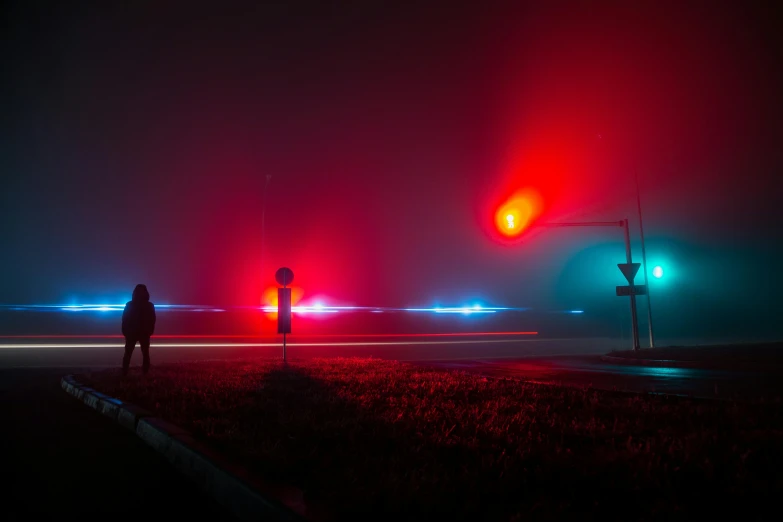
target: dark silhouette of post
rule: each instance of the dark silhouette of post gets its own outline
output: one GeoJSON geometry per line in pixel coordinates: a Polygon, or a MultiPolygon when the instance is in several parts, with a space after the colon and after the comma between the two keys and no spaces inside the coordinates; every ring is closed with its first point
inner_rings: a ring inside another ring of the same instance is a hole
{"type": "Polygon", "coordinates": [[[122,319],[122,332],[126,340],[122,371],[123,375],[127,375],[130,362],[136,343],[139,343],[142,352],[143,360],[142,368],[144,374],[148,373],[150,365],[150,338],[154,333],[156,318],[154,303],[150,302],[150,295],[145,284],[137,284],[133,292],[131,301],[127,302],[124,309],[122,319]]]}
{"type": "MultiPolygon", "coordinates": [[[[638,320],[636,298],[634,285],[632,279],[629,283],[629,292],[632,321],[633,349],[636,351],[640,349],[638,326],[638,320]]],[[[624,230],[626,254],[626,262],[628,265],[632,265],[632,255],[631,251],[629,227],[627,218],[622,221],[624,230]]]]}
{"type": "Polygon", "coordinates": [[[275,275],[276,281],[284,288],[278,288],[278,333],[283,333],[283,357],[285,363],[286,361],[286,335],[291,332],[291,314],[292,312],[291,289],[287,286],[292,283],[294,275],[292,269],[285,267],[278,269],[275,275]]]}

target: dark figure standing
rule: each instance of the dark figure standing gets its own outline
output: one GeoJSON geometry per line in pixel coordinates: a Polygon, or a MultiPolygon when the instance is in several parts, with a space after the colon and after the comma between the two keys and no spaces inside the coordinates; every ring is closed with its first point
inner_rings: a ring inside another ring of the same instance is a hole
{"type": "Polygon", "coordinates": [[[126,303],[122,319],[122,332],[126,340],[123,361],[123,375],[127,375],[131,357],[137,341],[140,345],[143,357],[143,373],[147,374],[150,364],[149,350],[150,346],[150,338],[154,332],[156,317],[154,305],[150,300],[149,292],[144,284],[138,284],[133,291],[132,300],[126,303]]]}

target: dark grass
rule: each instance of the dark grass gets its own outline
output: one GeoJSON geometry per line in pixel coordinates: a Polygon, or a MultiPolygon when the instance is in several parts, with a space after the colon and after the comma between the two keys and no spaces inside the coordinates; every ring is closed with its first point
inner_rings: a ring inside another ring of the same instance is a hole
{"type": "Polygon", "coordinates": [[[303,488],[306,502],[340,517],[360,512],[403,514],[405,519],[431,519],[436,516],[454,519],[492,520],[527,519],[697,519],[729,516],[758,517],[783,490],[779,470],[783,469],[783,420],[781,404],[712,402],[529,384],[517,380],[489,379],[464,373],[431,370],[396,362],[367,359],[324,359],[295,361],[283,366],[279,361],[209,362],[156,367],[146,378],[134,373],[124,381],[115,370],[92,375],[92,384],[103,392],[140,405],[189,430],[258,473],[303,488]]]}

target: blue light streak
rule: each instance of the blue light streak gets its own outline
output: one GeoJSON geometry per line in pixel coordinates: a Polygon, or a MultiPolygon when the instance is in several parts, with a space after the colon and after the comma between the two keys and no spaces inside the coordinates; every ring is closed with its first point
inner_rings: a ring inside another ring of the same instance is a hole
{"type": "MultiPolygon", "coordinates": [[[[120,312],[124,310],[125,304],[93,304],[63,305],[59,304],[57,305],[0,305],[0,310],[40,312],[120,312]]],[[[179,305],[155,304],[156,310],[165,311],[206,312],[224,312],[227,310],[223,309],[201,305],[179,305]]]]}
{"type": "MultiPolygon", "coordinates": [[[[503,312],[524,312],[530,309],[519,307],[492,307],[475,304],[460,306],[406,307],[333,306],[321,303],[301,304],[292,307],[292,312],[298,314],[328,314],[358,312],[383,313],[427,313],[440,315],[444,314],[479,315],[493,314],[503,312]]],[[[11,305],[0,305],[0,310],[27,312],[66,312],[70,313],[85,312],[116,313],[124,310],[125,304],[99,303],[95,304],[11,305]]],[[[220,312],[226,312],[230,310],[254,310],[269,313],[277,313],[277,305],[253,306],[238,306],[219,308],[206,305],[182,305],[156,304],[156,310],[163,312],[197,312],[201,313],[220,312]]],[[[583,310],[572,310],[565,313],[582,314],[583,310]]]]}

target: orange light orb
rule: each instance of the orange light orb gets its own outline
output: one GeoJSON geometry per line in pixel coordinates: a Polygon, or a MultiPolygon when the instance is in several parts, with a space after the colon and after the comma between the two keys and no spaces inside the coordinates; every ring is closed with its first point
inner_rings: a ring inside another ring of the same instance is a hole
{"type": "MultiPolygon", "coordinates": [[[[261,304],[263,308],[273,307],[275,311],[267,311],[267,316],[272,317],[276,317],[277,313],[276,309],[278,305],[278,287],[269,287],[262,293],[261,304]]],[[[301,300],[304,295],[304,290],[300,287],[291,287],[292,292],[291,301],[292,306],[294,306],[301,300]]]]}
{"type": "Polygon", "coordinates": [[[542,208],[541,199],[537,192],[531,189],[524,189],[515,193],[505,202],[499,206],[495,214],[495,224],[498,231],[503,235],[507,237],[516,237],[523,233],[540,213],[542,208]]]}

